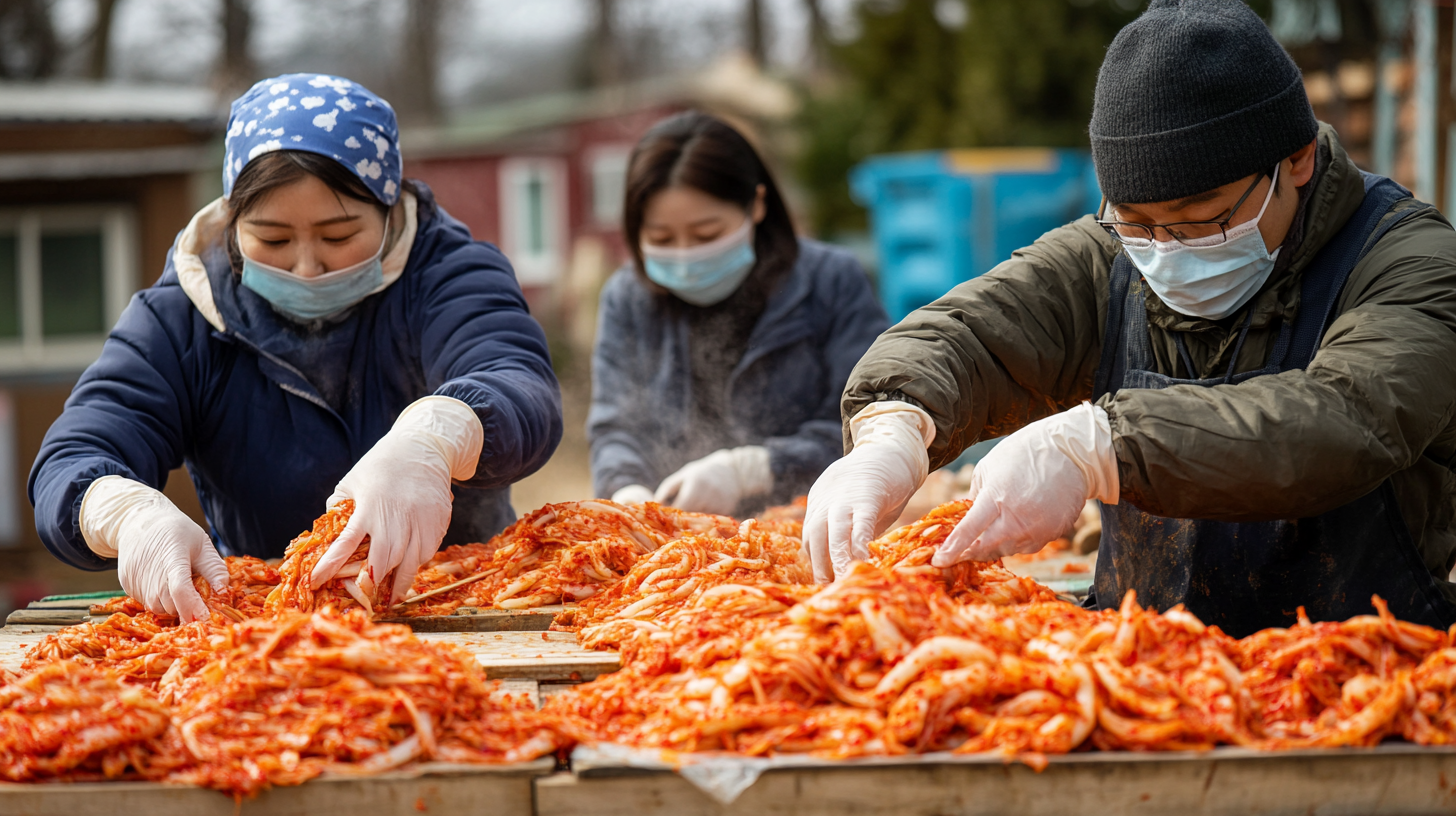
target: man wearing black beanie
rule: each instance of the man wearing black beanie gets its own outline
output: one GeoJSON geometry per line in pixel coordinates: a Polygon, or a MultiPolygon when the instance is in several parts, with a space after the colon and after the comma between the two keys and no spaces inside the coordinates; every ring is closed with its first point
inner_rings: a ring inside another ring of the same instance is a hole
{"type": "Polygon", "coordinates": [[[974,504],[935,556],[936,566],[1036,550],[1065,531],[1089,498],[1101,501],[1104,529],[1091,602],[1114,609],[1128,590],[1156,610],[1179,603],[1234,636],[1292,623],[1300,605],[1317,621],[1368,613],[1375,593],[1401,618],[1444,628],[1456,621],[1456,585],[1446,580],[1456,560],[1456,233],[1438,212],[1395,183],[1355,168],[1331,127],[1315,121],[1298,69],[1258,17],[1239,0],[1155,0],[1111,44],[1098,78],[1089,136],[1104,203],[1099,213],[1050,232],[989,272],[917,311],[881,336],[855,369],[842,401],[848,455],[827,470],[811,491],[805,533],[818,578],[826,580],[867,555],[867,541],[891,523],[926,475],[978,440],[1010,433],[976,468],[971,491],[974,504]]]}

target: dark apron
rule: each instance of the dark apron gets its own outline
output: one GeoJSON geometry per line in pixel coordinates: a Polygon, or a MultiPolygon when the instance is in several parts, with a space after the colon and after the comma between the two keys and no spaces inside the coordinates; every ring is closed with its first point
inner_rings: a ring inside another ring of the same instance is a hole
{"type": "MultiPolygon", "coordinates": [[[[1398,506],[1390,479],[1364,497],[1316,517],[1243,523],[1157,517],[1126,503],[1101,506],[1103,529],[1091,604],[1115,609],[1128,589],[1136,590],[1140,605],[1164,611],[1180,602],[1207,624],[1214,624],[1238,638],[1262,629],[1291,625],[1301,604],[1313,620],[1338,620],[1372,612],[1371,595],[1380,594],[1399,618],[1445,629],[1456,620],[1456,609],[1445,597],[1421,559],[1398,506]]],[[[1283,322],[1265,368],[1235,375],[1232,365],[1221,379],[1178,379],[1154,372],[1143,287],[1130,285],[1139,275],[1124,253],[1118,255],[1112,267],[1106,335],[1096,382],[1096,396],[1130,388],[1162,389],[1173,385],[1215,386],[1307,367],[1321,341],[1346,279],[1366,250],[1397,222],[1422,208],[1409,208],[1385,218],[1395,203],[1412,197],[1407,190],[1385,177],[1364,174],[1366,194],[1361,207],[1304,271],[1298,312],[1292,324],[1283,322]]],[[[1174,338],[1188,372],[1194,370],[1180,334],[1174,338]]],[[[1234,361],[1250,326],[1247,318],[1235,346],[1234,361]]]]}

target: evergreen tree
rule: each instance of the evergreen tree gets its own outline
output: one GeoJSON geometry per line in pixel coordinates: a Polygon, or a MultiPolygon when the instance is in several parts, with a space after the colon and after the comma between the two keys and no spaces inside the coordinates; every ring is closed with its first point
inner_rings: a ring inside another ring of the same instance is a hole
{"type": "Polygon", "coordinates": [[[864,212],[848,198],[847,171],[866,157],[880,153],[949,148],[1003,146],[1085,146],[1096,76],[1106,48],[1119,29],[1141,13],[1139,0],[964,0],[966,13],[955,27],[945,24],[944,0],[863,0],[855,7],[859,37],[830,49],[839,78],[829,91],[811,95],[804,107],[804,146],[799,159],[800,179],[813,197],[815,230],[824,235],[864,226],[864,212]]]}

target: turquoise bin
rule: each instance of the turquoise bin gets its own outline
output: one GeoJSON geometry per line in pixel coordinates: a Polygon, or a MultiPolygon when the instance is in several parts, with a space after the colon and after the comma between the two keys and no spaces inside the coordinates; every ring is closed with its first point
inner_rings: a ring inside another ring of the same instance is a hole
{"type": "Polygon", "coordinates": [[[1101,199],[1088,151],[1075,149],[1003,148],[890,154],[873,157],[854,168],[850,175],[851,192],[858,203],[868,208],[878,264],[879,294],[894,322],[964,282],[984,273],[1047,231],[1095,211],[1101,199]]]}

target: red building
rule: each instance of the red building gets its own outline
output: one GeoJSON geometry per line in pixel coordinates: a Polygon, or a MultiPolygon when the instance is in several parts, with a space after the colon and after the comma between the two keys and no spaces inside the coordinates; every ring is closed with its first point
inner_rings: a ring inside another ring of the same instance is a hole
{"type": "Polygon", "coordinates": [[[631,86],[540,96],[461,114],[445,126],[402,134],[406,176],[429,183],[443,207],[466,224],[476,238],[498,244],[511,261],[536,316],[551,329],[565,330],[565,339],[584,347],[590,344],[597,290],[605,277],[628,257],[619,232],[627,158],[636,141],[659,119],[690,108],[704,109],[731,119],[755,139],[764,125],[793,114],[793,96],[784,86],[767,79],[742,60],[730,60],[697,77],[652,81],[631,86]]]}

